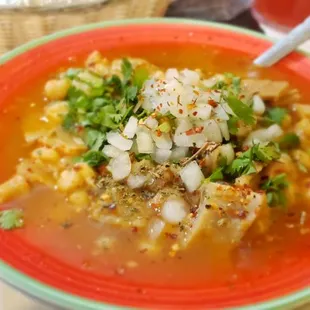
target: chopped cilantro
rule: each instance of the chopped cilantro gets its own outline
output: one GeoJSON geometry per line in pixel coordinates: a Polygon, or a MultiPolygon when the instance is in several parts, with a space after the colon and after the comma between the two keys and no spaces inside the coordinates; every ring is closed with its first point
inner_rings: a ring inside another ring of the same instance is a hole
{"type": "Polygon", "coordinates": [[[134,101],[137,95],[138,91],[138,87],[136,86],[128,86],[130,87],[125,88],[125,96],[126,102],[134,101]]]}
{"type": "Polygon", "coordinates": [[[271,207],[278,206],[280,205],[285,206],[286,205],[286,201],[285,190],[289,185],[286,174],[283,173],[276,176],[272,178],[270,178],[261,185],[261,189],[265,190],[266,192],[268,205],[271,207]]]}
{"type": "Polygon", "coordinates": [[[222,90],[227,88],[228,86],[228,85],[225,81],[221,80],[219,80],[210,88],[213,90],[222,90]]]}
{"type": "Polygon", "coordinates": [[[123,76],[123,80],[124,78],[123,84],[127,84],[129,80],[130,80],[133,73],[133,70],[131,62],[128,59],[124,58],[123,57],[121,68],[123,76]]]}
{"type": "Polygon", "coordinates": [[[274,160],[276,160],[280,158],[281,154],[278,144],[271,142],[267,143],[263,143],[254,145],[252,148],[254,160],[257,160],[266,163],[268,163],[274,160]]]}
{"type": "Polygon", "coordinates": [[[224,176],[222,170],[223,172],[223,167],[220,167],[216,169],[205,181],[206,182],[214,182],[218,181],[223,180],[224,176]]]}
{"type": "Polygon", "coordinates": [[[75,158],[75,162],[83,162],[88,164],[89,166],[94,167],[98,166],[107,160],[107,157],[100,151],[96,151],[90,150],[82,155],[82,156],[75,158]]]}
{"type": "Polygon", "coordinates": [[[298,136],[294,133],[287,133],[281,138],[279,142],[280,148],[285,150],[290,149],[297,148],[300,144],[300,140],[298,136]]]}
{"type": "Polygon", "coordinates": [[[278,107],[274,107],[274,108],[269,109],[266,114],[266,118],[267,122],[272,123],[276,123],[280,125],[281,125],[283,121],[288,113],[287,109],[278,107]]]}
{"type": "Polygon", "coordinates": [[[230,116],[230,117],[227,122],[228,127],[230,134],[235,135],[237,134],[238,130],[238,117],[234,116],[230,116]]]}
{"type": "Polygon", "coordinates": [[[235,94],[233,95],[238,95],[240,93],[241,87],[241,78],[236,76],[233,73],[227,72],[225,73],[224,74],[225,78],[229,80],[230,84],[230,90],[235,94]]]}
{"type": "Polygon", "coordinates": [[[139,154],[135,154],[135,156],[138,161],[147,160],[152,160],[152,158],[150,154],[146,154],[140,153],[139,154]]]}
{"type": "Polygon", "coordinates": [[[0,228],[4,230],[11,230],[13,229],[22,227],[24,225],[23,212],[22,210],[16,209],[12,209],[8,210],[0,211],[0,228]]]}
{"type": "Polygon", "coordinates": [[[148,79],[149,75],[149,71],[144,66],[140,66],[135,69],[133,75],[133,83],[138,89],[139,90],[141,89],[145,81],[148,79]]]}
{"type": "Polygon", "coordinates": [[[254,145],[250,149],[243,153],[230,164],[226,167],[224,172],[229,175],[234,177],[238,177],[242,175],[253,174],[251,173],[256,173],[255,161],[266,163],[272,162],[271,161],[279,159],[281,154],[278,145],[274,143],[270,142],[271,143],[264,143],[254,145]]]}
{"type": "Polygon", "coordinates": [[[169,133],[171,130],[171,126],[169,122],[167,121],[163,122],[163,123],[159,125],[157,129],[164,133],[169,133]]]}
{"type": "Polygon", "coordinates": [[[69,131],[70,130],[74,127],[76,121],[74,113],[70,112],[66,114],[64,118],[62,126],[63,126],[63,128],[69,131]]]}
{"type": "Polygon", "coordinates": [[[253,109],[246,104],[244,103],[231,93],[230,92],[226,98],[225,98],[229,106],[237,117],[241,120],[244,121],[245,124],[250,125],[254,124],[255,122],[254,114],[253,113],[253,109]]]}
{"type": "Polygon", "coordinates": [[[106,134],[95,129],[89,129],[86,131],[86,135],[85,139],[88,146],[91,150],[98,151],[102,148],[103,145],[106,140],[106,134]]]}

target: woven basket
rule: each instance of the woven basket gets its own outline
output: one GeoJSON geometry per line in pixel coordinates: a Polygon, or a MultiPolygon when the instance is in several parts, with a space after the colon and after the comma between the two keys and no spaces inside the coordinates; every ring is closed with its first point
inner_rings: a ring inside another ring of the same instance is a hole
{"type": "Polygon", "coordinates": [[[92,23],[109,20],[144,17],[156,17],[164,15],[167,8],[171,0],[109,0],[100,4],[96,4],[80,7],[74,7],[63,9],[44,10],[26,9],[16,9],[0,10],[0,55],[15,47],[26,42],[53,32],[83,24],[92,23]]]}

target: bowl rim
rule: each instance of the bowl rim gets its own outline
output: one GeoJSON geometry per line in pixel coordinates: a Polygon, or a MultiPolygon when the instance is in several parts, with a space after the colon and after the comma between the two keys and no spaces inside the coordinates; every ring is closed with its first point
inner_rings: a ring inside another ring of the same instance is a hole
{"type": "MultiPolygon", "coordinates": [[[[0,259],[0,280],[8,284],[27,295],[48,303],[52,302],[55,305],[69,307],[76,310],[112,310],[131,309],[131,307],[126,307],[114,305],[106,303],[93,301],[89,299],[80,297],[57,289],[38,281],[31,277],[24,274],[0,259]]],[[[238,27],[220,23],[180,18],[137,18],[103,22],[84,25],[60,31],[34,40],[20,46],[8,52],[0,57],[0,65],[27,51],[51,41],[67,36],[84,32],[98,28],[105,28],[117,26],[135,25],[166,24],[184,24],[196,26],[201,26],[224,29],[247,35],[271,42],[274,41],[265,35],[254,31],[238,27]]],[[[231,309],[249,310],[283,309],[282,306],[292,306],[297,303],[301,305],[310,300],[310,287],[306,287],[292,293],[260,303],[231,309]]],[[[310,53],[299,50],[298,53],[309,57],[310,53]]]]}

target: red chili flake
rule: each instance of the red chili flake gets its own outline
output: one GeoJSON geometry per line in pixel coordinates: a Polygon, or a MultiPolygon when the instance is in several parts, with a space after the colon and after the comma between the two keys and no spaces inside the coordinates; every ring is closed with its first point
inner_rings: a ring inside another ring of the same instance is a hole
{"type": "Polygon", "coordinates": [[[160,130],[156,130],[156,134],[158,137],[162,136],[162,132],[160,130]]]}
{"type": "Polygon", "coordinates": [[[205,159],[201,159],[200,161],[199,159],[199,166],[202,168],[208,166],[207,161],[205,159]]]}
{"type": "Polygon", "coordinates": [[[100,167],[99,165],[98,171],[100,175],[107,175],[108,173],[108,171],[106,165],[101,165],[100,167]]]}
{"type": "Polygon", "coordinates": [[[134,233],[138,232],[138,228],[136,227],[132,227],[132,232],[134,233]]]}
{"type": "Polygon", "coordinates": [[[185,130],[185,134],[188,136],[193,135],[195,134],[195,130],[196,129],[192,128],[186,131],[185,130]]]}
{"type": "Polygon", "coordinates": [[[161,102],[159,106],[162,108],[163,106],[163,104],[161,102]]]}
{"type": "Polygon", "coordinates": [[[195,128],[195,133],[201,133],[203,131],[204,127],[202,126],[198,127],[195,128]]]}
{"type": "Polygon", "coordinates": [[[80,133],[84,131],[84,127],[80,125],[78,125],[76,126],[77,132],[79,132],[80,133]]]}
{"type": "Polygon", "coordinates": [[[241,99],[245,98],[245,94],[244,96],[243,94],[238,97],[241,99]]]}
{"type": "Polygon", "coordinates": [[[248,146],[244,146],[243,149],[245,151],[249,150],[250,147],[248,146]]]}
{"type": "Polygon", "coordinates": [[[208,99],[208,104],[212,106],[212,107],[216,107],[219,105],[212,99],[208,99]]]}
{"type": "Polygon", "coordinates": [[[165,236],[168,238],[170,238],[174,240],[177,239],[178,236],[176,235],[178,234],[168,233],[166,231],[165,236]]]}
{"type": "Polygon", "coordinates": [[[178,112],[181,114],[183,114],[183,109],[179,109],[178,112]]]}
{"type": "Polygon", "coordinates": [[[160,207],[160,204],[158,203],[153,203],[152,202],[151,207],[155,209],[156,208],[160,207]]]}
{"type": "Polygon", "coordinates": [[[195,116],[199,113],[196,111],[195,110],[192,114],[194,115],[192,116],[195,116]]]}

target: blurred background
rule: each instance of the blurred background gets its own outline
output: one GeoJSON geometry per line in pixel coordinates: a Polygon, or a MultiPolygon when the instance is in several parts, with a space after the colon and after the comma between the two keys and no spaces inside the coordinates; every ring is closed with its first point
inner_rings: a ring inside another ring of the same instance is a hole
{"type": "MultiPolygon", "coordinates": [[[[179,17],[222,22],[231,24],[257,31],[264,32],[271,37],[278,38],[282,36],[293,27],[310,15],[310,0],[0,0],[0,54],[32,39],[60,30],[78,25],[116,19],[150,17],[179,17]]],[[[309,43],[303,46],[310,50],[309,43]]]]}

